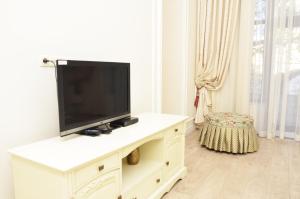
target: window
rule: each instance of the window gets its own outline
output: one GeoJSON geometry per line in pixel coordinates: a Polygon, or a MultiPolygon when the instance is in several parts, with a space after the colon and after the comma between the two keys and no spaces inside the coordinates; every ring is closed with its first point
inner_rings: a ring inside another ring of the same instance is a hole
{"type": "Polygon", "coordinates": [[[268,0],[256,0],[254,23],[253,50],[250,90],[250,100],[251,106],[256,108],[259,116],[262,120],[258,128],[262,131],[270,131],[270,126],[274,126],[275,134],[279,134],[284,131],[286,137],[294,137],[300,122],[297,118],[300,118],[300,31],[300,1],[292,0],[268,0]]]}

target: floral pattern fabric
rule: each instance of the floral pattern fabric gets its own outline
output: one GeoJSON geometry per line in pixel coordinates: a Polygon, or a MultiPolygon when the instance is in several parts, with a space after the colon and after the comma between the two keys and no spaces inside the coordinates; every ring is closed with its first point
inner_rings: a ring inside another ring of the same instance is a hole
{"type": "Polygon", "coordinates": [[[223,127],[227,127],[236,128],[236,127],[241,128],[249,127],[253,126],[253,120],[250,116],[246,115],[239,114],[237,113],[221,112],[219,113],[212,113],[205,115],[205,121],[212,125],[223,127]]]}
{"type": "Polygon", "coordinates": [[[205,116],[205,122],[199,127],[200,131],[200,135],[199,140],[200,144],[210,149],[232,153],[244,153],[253,152],[257,151],[259,146],[257,137],[257,133],[253,125],[253,119],[247,115],[243,115],[234,113],[211,113],[205,116]]]}

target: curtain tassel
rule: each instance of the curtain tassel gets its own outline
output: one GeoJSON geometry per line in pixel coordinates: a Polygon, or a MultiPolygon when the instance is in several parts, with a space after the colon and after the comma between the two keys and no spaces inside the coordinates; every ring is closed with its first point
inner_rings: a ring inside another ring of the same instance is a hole
{"type": "Polygon", "coordinates": [[[194,107],[197,108],[198,108],[199,98],[199,89],[197,89],[196,95],[194,103],[194,107]]]}

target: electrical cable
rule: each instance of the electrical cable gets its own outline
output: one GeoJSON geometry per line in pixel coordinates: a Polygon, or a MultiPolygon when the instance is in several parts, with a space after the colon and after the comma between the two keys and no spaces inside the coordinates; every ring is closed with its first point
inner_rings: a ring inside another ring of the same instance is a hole
{"type": "Polygon", "coordinates": [[[44,58],[43,61],[44,64],[51,63],[52,63],[55,69],[55,77],[57,81],[57,68],[56,61],[47,59],[48,58],[44,58]]]}

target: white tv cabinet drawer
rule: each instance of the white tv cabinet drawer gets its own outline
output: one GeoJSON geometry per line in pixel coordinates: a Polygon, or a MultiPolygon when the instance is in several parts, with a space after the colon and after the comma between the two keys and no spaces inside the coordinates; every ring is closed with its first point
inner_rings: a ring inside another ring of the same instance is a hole
{"type": "Polygon", "coordinates": [[[76,189],[86,184],[92,180],[114,169],[120,168],[119,162],[119,158],[118,154],[115,154],[100,160],[96,161],[93,163],[91,163],[88,165],[78,169],[74,172],[75,188],[76,189]]]}
{"type": "Polygon", "coordinates": [[[181,124],[176,124],[178,125],[173,126],[167,130],[166,137],[167,135],[167,145],[173,144],[171,143],[175,141],[173,140],[179,138],[177,137],[182,137],[182,136],[184,133],[183,126],[185,125],[181,124]]]}
{"type": "Polygon", "coordinates": [[[184,153],[183,155],[184,139],[181,137],[176,137],[178,138],[174,138],[167,147],[166,150],[165,166],[164,175],[164,179],[167,179],[174,175],[183,165],[183,161],[184,153]]]}
{"type": "Polygon", "coordinates": [[[116,129],[109,135],[103,135],[96,137],[92,137],[77,135],[68,136],[67,138],[56,137],[31,144],[11,149],[13,177],[15,192],[15,199],[159,199],[165,193],[169,191],[176,181],[184,177],[186,173],[186,168],[184,165],[184,153],[185,123],[188,117],[184,116],[147,113],[136,116],[140,118],[138,123],[127,127],[116,129]],[[126,161],[126,156],[138,146],[140,153],[140,162],[136,165],[128,165],[126,161]]]}
{"type": "Polygon", "coordinates": [[[81,189],[77,192],[76,193],[73,198],[76,199],[91,199],[110,198],[115,198],[117,199],[119,191],[119,186],[118,186],[120,182],[119,177],[119,170],[115,171],[113,171],[103,175],[95,179],[81,189]]]}
{"type": "Polygon", "coordinates": [[[122,199],[145,199],[149,197],[163,182],[162,181],[162,170],[160,169],[153,173],[141,182],[137,184],[136,185],[131,191],[122,195],[123,196],[122,199]]]}

